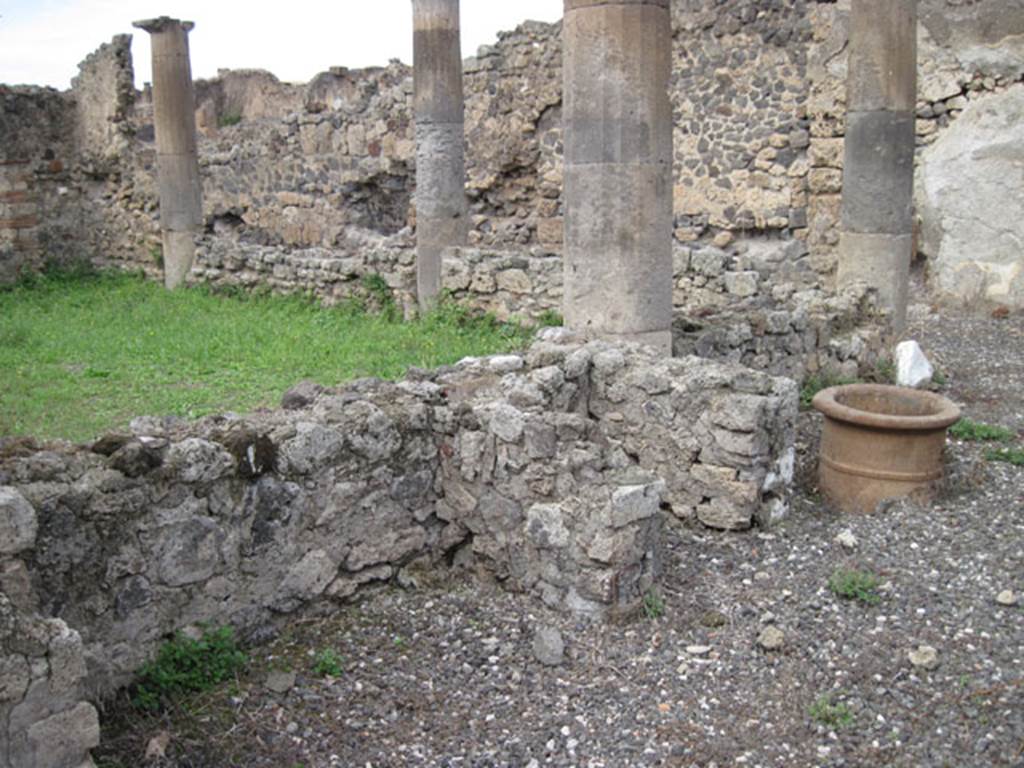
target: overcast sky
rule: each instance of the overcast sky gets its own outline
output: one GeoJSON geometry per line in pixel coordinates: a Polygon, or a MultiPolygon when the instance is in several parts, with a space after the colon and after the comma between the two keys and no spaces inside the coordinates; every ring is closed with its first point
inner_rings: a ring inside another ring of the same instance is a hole
{"type": "MultiPolygon", "coordinates": [[[[48,85],[66,89],[77,72],[77,64],[102,43],[119,33],[131,33],[137,87],[150,79],[149,34],[132,28],[131,21],[165,15],[196,22],[190,37],[193,77],[214,77],[218,68],[260,68],[269,70],[283,80],[304,82],[331,66],[361,67],[386,64],[393,57],[411,63],[411,0],[358,0],[258,2],[231,0],[0,0],[0,83],[48,85]]],[[[511,29],[525,19],[555,22],[561,17],[563,0],[461,0],[462,56],[473,55],[479,45],[493,43],[499,30],[511,29]]]]}

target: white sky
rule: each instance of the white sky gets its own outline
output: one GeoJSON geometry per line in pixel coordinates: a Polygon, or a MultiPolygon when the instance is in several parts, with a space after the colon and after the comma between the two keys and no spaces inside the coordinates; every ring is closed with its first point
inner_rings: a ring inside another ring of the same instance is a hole
{"type": "MultiPolygon", "coordinates": [[[[196,22],[190,38],[193,78],[214,77],[218,68],[259,68],[269,70],[284,81],[304,82],[332,66],[361,67],[386,64],[393,57],[411,63],[412,29],[411,0],[335,0],[328,2],[285,0],[273,3],[227,0],[0,0],[0,83],[50,85],[64,90],[77,73],[77,64],[100,45],[120,33],[133,33],[132,49],[137,87],[150,79],[149,34],[132,28],[132,21],[164,15],[196,22]]],[[[563,0],[461,0],[462,56],[472,56],[480,45],[493,43],[499,30],[511,29],[526,19],[556,22],[562,15],[563,0]]]]}

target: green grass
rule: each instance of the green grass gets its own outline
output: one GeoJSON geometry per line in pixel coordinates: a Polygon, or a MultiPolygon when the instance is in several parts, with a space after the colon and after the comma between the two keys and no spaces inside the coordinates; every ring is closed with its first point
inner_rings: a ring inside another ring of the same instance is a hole
{"type": "Polygon", "coordinates": [[[661,617],[665,614],[665,607],[664,600],[656,590],[652,589],[644,594],[643,599],[642,607],[644,614],[648,619],[655,620],[661,617]]]}
{"type": "Polygon", "coordinates": [[[1004,442],[1010,440],[1015,436],[1013,432],[1005,427],[977,422],[963,418],[950,427],[949,434],[956,439],[964,441],[993,441],[1004,442]]]}
{"type": "Polygon", "coordinates": [[[854,600],[870,605],[878,604],[881,598],[877,591],[879,579],[872,574],[856,570],[844,569],[837,569],[829,579],[828,586],[832,592],[843,599],[854,600]]]}
{"type": "Polygon", "coordinates": [[[218,295],[204,286],[170,292],[135,275],[105,274],[87,276],[49,275],[0,293],[0,434],[87,440],[124,425],[136,415],[173,415],[190,418],[227,410],[239,412],[277,404],[282,393],[301,379],[312,379],[328,386],[359,377],[400,378],[410,366],[431,367],[454,362],[463,357],[507,351],[525,346],[533,331],[516,324],[503,324],[449,303],[419,321],[401,322],[377,280],[367,277],[362,287],[378,312],[363,311],[366,301],[326,310],[304,297],[276,297],[245,294],[218,295]]]}
{"type": "Polygon", "coordinates": [[[817,699],[808,712],[812,720],[835,731],[853,725],[854,717],[848,706],[841,702],[833,703],[830,696],[824,695],[817,699]]]}
{"type": "Polygon", "coordinates": [[[207,629],[199,640],[195,640],[180,633],[161,647],[155,659],[140,668],[134,688],[133,704],[141,709],[156,710],[185,694],[207,691],[231,677],[248,663],[248,657],[238,648],[232,627],[223,627],[216,629],[207,629]]]}
{"type": "Polygon", "coordinates": [[[999,449],[993,449],[986,452],[985,457],[987,460],[1008,463],[1015,466],[1024,466],[1024,449],[1018,448],[1003,448],[999,449]]]}

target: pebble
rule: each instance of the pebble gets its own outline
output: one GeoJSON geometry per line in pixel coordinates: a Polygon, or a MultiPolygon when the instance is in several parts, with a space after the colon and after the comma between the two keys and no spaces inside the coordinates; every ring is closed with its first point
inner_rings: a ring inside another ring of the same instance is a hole
{"type": "Polygon", "coordinates": [[[935,648],[927,645],[922,645],[908,652],[908,657],[912,665],[916,667],[928,670],[935,670],[939,665],[938,653],[935,648]]]}
{"type": "Polygon", "coordinates": [[[706,645],[688,645],[685,650],[691,655],[698,656],[706,655],[711,652],[711,647],[706,645]]]}
{"type": "Polygon", "coordinates": [[[762,630],[757,639],[757,644],[766,651],[779,650],[784,644],[785,638],[784,633],[775,626],[769,625],[762,630]]]}
{"type": "Polygon", "coordinates": [[[290,690],[295,685],[296,676],[294,672],[282,671],[271,671],[268,676],[265,683],[265,687],[269,690],[275,693],[282,694],[290,690]]]}
{"type": "Polygon", "coordinates": [[[1015,606],[1018,602],[1018,596],[1011,590],[1002,590],[996,597],[996,602],[1001,605],[1009,607],[1015,606]]]}
{"type": "Polygon", "coordinates": [[[848,549],[855,549],[859,541],[850,529],[844,529],[835,537],[835,541],[845,548],[848,549]]]}
{"type": "Polygon", "coordinates": [[[728,623],[728,618],[721,611],[715,610],[709,610],[702,615],[700,622],[704,627],[715,628],[723,626],[728,623]]]}
{"type": "Polygon", "coordinates": [[[549,666],[558,666],[564,661],[564,642],[560,631],[554,627],[546,625],[540,627],[535,634],[533,642],[533,652],[536,659],[542,664],[549,666]]]}

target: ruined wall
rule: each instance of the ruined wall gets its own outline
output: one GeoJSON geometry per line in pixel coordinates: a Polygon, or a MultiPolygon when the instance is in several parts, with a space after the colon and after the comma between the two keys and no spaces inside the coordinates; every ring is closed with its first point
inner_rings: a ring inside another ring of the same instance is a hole
{"type": "Polygon", "coordinates": [[[364,585],[392,581],[409,586],[452,563],[475,566],[512,589],[530,592],[554,608],[599,617],[634,609],[658,576],[661,528],[673,517],[728,530],[772,524],[784,516],[793,468],[797,391],[793,381],[695,358],[661,359],[632,346],[580,342],[562,329],[550,329],[524,354],[472,359],[395,384],[366,379],[334,390],[303,383],[285,394],[282,409],[189,422],[136,418],[131,433],[107,435],[88,447],[0,440],[0,746],[3,768],[78,768],[83,750],[96,743],[95,710],[85,701],[124,683],[171,632],[204,622],[231,623],[255,640],[279,617],[350,598],[364,585]]]}
{"type": "Polygon", "coordinates": [[[0,85],[0,228],[0,284],[13,282],[20,274],[40,268],[53,247],[59,250],[60,243],[49,237],[49,212],[44,202],[57,197],[65,176],[65,167],[73,153],[71,106],[67,97],[52,89],[23,86],[11,88],[0,85]]]}
{"type": "MultiPolygon", "coordinates": [[[[1024,4],[1019,0],[923,0],[919,3],[917,136],[919,167],[924,149],[938,140],[969,105],[1006,91],[1024,78],[1024,4]]],[[[817,3],[809,8],[813,38],[808,50],[809,97],[807,107],[812,137],[809,149],[809,220],[808,243],[815,268],[827,272],[834,267],[839,235],[839,218],[845,122],[845,89],[850,0],[841,0],[835,3],[817,3]]],[[[928,207],[920,195],[920,178],[916,197],[918,215],[927,214],[926,229],[947,214],[928,207]]],[[[1006,156],[1001,171],[987,176],[1015,175],[1013,159],[1006,156]]],[[[943,205],[948,210],[968,203],[969,193],[943,205]]],[[[919,237],[918,244],[931,258],[938,252],[919,237]]]]}

